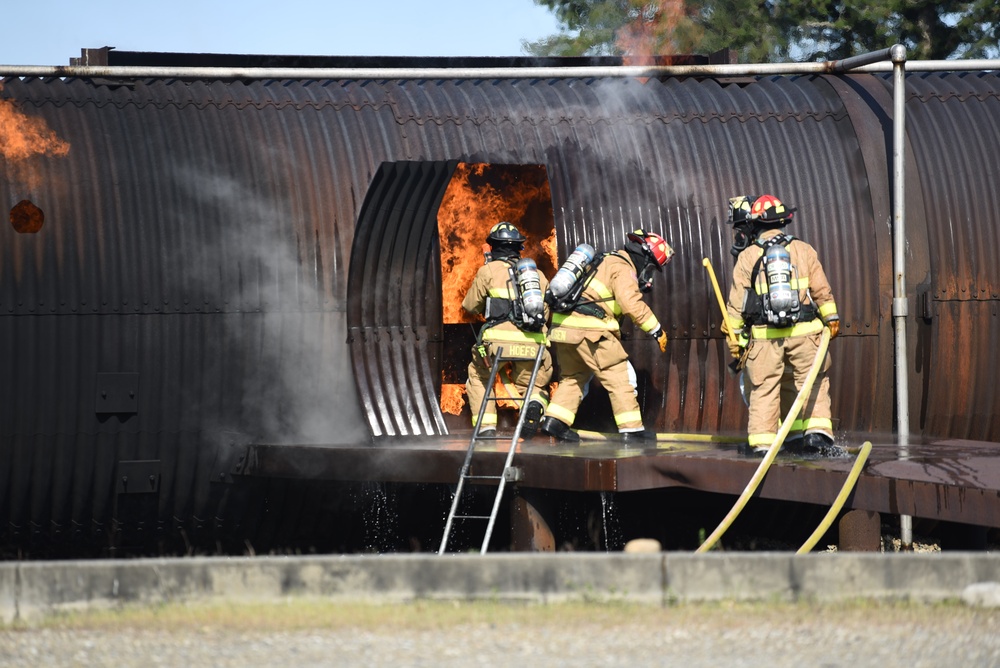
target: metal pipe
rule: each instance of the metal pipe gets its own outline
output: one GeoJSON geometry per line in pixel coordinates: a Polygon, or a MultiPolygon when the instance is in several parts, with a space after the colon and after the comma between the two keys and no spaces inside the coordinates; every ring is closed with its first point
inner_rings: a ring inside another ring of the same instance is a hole
{"type": "MultiPolygon", "coordinates": [[[[895,336],[897,435],[900,445],[900,459],[908,459],[909,420],[908,395],[908,371],[906,337],[906,321],[908,314],[908,301],[905,277],[905,252],[906,248],[905,219],[905,87],[906,53],[904,46],[896,44],[891,50],[893,70],[893,258],[894,274],[892,312],[895,336]]],[[[900,537],[903,549],[909,549],[912,544],[912,518],[907,515],[900,515],[900,537]]]]}
{"type": "Polygon", "coordinates": [[[439,68],[253,68],[189,67],[101,66],[18,66],[0,65],[0,76],[71,77],[137,78],[273,79],[370,79],[383,80],[406,79],[492,79],[515,78],[521,79],[691,76],[757,75],[803,73],[827,73],[832,70],[826,63],[766,63],[754,65],[635,66],[553,67],[439,68]]]}
{"type": "MultiPolygon", "coordinates": [[[[1000,59],[964,59],[962,60],[944,60],[908,61],[906,65],[907,70],[911,72],[954,71],[983,70],[1000,70],[1000,59]]],[[[894,66],[893,62],[883,62],[856,67],[853,71],[865,73],[878,72],[888,72],[893,70],[894,66]]]]}
{"type": "Polygon", "coordinates": [[[847,71],[862,66],[887,61],[891,58],[891,51],[893,47],[851,57],[831,62],[837,71],[847,71]]]}
{"type": "MultiPolygon", "coordinates": [[[[0,65],[0,76],[23,77],[185,78],[220,79],[373,79],[382,80],[405,79],[496,79],[597,78],[604,77],[737,76],[858,72],[889,72],[894,64],[887,61],[891,48],[836,61],[793,63],[730,64],[658,66],[510,67],[478,68],[271,68],[106,66],[42,66],[0,65]],[[872,62],[879,57],[883,62],[872,62]]],[[[980,60],[970,60],[910,62],[908,66],[911,71],[1000,70],[1000,60],[980,60]]]]}

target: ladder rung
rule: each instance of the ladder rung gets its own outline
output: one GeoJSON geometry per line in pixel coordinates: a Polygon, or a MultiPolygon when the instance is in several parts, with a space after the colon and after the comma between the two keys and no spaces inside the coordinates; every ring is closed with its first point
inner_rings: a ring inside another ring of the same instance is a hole
{"type": "MultiPolygon", "coordinates": [[[[493,529],[493,524],[499,510],[505,482],[517,483],[523,480],[523,469],[510,465],[517,443],[511,436],[507,458],[507,463],[502,475],[467,475],[478,441],[507,441],[508,437],[495,434],[491,436],[479,436],[480,425],[475,428],[466,453],[466,459],[460,474],[458,488],[452,502],[438,554],[445,552],[453,520],[487,520],[489,523],[486,529],[481,551],[486,553],[493,529]],[[462,488],[462,483],[466,481],[488,482],[496,483],[497,489],[491,515],[458,515],[458,509],[462,488]]],[[[490,372],[490,389],[486,392],[480,407],[479,420],[483,419],[487,403],[492,400],[496,402],[509,401],[521,403],[522,415],[519,416],[519,427],[524,419],[523,411],[535,388],[535,382],[545,349],[543,346],[538,346],[530,379],[522,397],[499,397],[496,388],[497,373],[502,362],[523,359],[519,357],[510,358],[503,356],[503,348],[499,347],[490,372]]]]}

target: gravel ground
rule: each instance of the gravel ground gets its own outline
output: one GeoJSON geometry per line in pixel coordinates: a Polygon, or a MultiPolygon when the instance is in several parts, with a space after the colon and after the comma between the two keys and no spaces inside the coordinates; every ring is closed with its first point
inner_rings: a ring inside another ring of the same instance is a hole
{"type": "Polygon", "coordinates": [[[441,606],[382,606],[364,609],[310,610],[311,620],[288,620],[289,606],[263,607],[247,616],[181,611],[181,620],[108,616],[99,622],[0,630],[0,666],[290,666],[302,668],[313,666],[563,666],[588,667],[673,665],[685,668],[759,666],[879,666],[1000,666],[1000,610],[970,608],[962,605],[874,604],[870,602],[829,607],[802,604],[681,606],[673,608],[589,604],[537,606],[519,609],[515,606],[464,604],[457,611],[441,606]]]}

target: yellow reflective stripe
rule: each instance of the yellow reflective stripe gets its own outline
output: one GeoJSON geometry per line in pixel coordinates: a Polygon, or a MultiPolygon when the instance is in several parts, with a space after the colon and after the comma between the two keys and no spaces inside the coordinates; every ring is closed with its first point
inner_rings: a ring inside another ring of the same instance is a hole
{"type": "Polygon", "coordinates": [[[592,316],[576,313],[555,313],[552,318],[553,328],[558,327],[565,327],[583,329],[595,329],[613,331],[618,331],[620,327],[616,319],[603,319],[592,316]]]}
{"type": "Polygon", "coordinates": [[[617,425],[633,422],[637,422],[641,424],[642,420],[641,413],[640,411],[628,411],[614,416],[617,425]]]}
{"type": "Polygon", "coordinates": [[[818,311],[820,316],[826,321],[831,315],[837,315],[837,307],[835,302],[831,301],[820,306],[818,311]]]}
{"type": "Polygon", "coordinates": [[[548,403],[548,399],[539,391],[536,391],[529,399],[533,401],[538,401],[542,405],[543,409],[547,407],[548,403]]]}
{"type": "Polygon", "coordinates": [[[600,281],[595,278],[588,283],[587,288],[592,289],[597,293],[601,300],[601,304],[607,306],[615,316],[621,315],[621,310],[616,301],[612,292],[600,281]]]}
{"type": "Polygon", "coordinates": [[[594,278],[587,284],[587,288],[593,289],[602,299],[608,299],[613,297],[612,292],[600,281],[594,278]]]}
{"type": "Polygon", "coordinates": [[[805,427],[805,421],[801,419],[796,419],[792,424],[789,434],[793,432],[799,433],[799,436],[804,431],[805,427]]]}
{"type": "Polygon", "coordinates": [[[758,434],[750,434],[748,437],[748,444],[754,447],[763,445],[766,446],[770,446],[775,439],[777,435],[776,433],[760,433],[758,434]]]}
{"type": "MultiPolygon", "coordinates": [[[[482,425],[484,427],[496,427],[498,422],[498,418],[496,413],[491,413],[487,411],[484,415],[482,425]]],[[[477,423],[478,413],[472,416],[472,426],[475,427],[477,423]]]]}
{"type": "MultiPolygon", "coordinates": [[[[483,334],[483,340],[490,341],[521,343],[529,342],[539,344],[545,344],[545,334],[542,332],[525,332],[518,330],[501,329],[493,327],[486,330],[483,334]]],[[[537,350],[531,353],[532,356],[537,353],[537,350]]]]}
{"type": "Polygon", "coordinates": [[[511,300],[516,297],[516,296],[509,287],[505,286],[500,288],[492,287],[488,290],[488,296],[492,298],[499,298],[511,300]]]}
{"type": "Polygon", "coordinates": [[[802,323],[797,323],[791,327],[782,328],[772,327],[764,325],[755,325],[752,329],[752,334],[754,338],[763,339],[773,339],[795,337],[821,332],[825,326],[823,322],[819,319],[815,319],[811,321],[802,323]]]}
{"type": "Polygon", "coordinates": [[[555,418],[563,422],[568,425],[572,425],[575,420],[575,413],[556,404],[549,404],[545,412],[546,416],[555,418]]]}
{"type": "Polygon", "coordinates": [[[804,420],[804,430],[809,431],[816,431],[820,430],[833,432],[832,419],[828,418],[808,418],[804,420]]]}
{"type": "Polygon", "coordinates": [[[651,315],[651,317],[642,323],[641,323],[640,327],[644,332],[648,333],[654,330],[659,327],[659,323],[655,315],[651,315]]]}

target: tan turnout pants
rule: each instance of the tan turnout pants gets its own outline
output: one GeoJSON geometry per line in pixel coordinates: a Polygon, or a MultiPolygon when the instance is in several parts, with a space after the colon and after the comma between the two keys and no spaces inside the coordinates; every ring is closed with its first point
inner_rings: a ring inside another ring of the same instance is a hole
{"type": "MultiPolygon", "coordinates": [[[[775,438],[780,425],[811,368],[821,339],[820,332],[810,335],[777,339],[752,339],[745,369],[750,386],[748,432],[748,441],[750,446],[769,446],[775,438]]],[[[829,381],[827,374],[831,362],[829,352],[789,434],[789,438],[804,433],[819,432],[833,438],[829,381]]]]}
{"type": "Polygon", "coordinates": [[[609,394],[615,421],[620,432],[643,430],[643,423],[634,388],[629,381],[628,356],[619,340],[609,333],[596,341],[585,340],[578,344],[555,344],[561,376],[546,414],[571,426],[575,420],[577,410],[582,400],[584,387],[591,377],[596,377],[609,394]]]}
{"type": "MultiPolygon", "coordinates": [[[[486,395],[486,385],[489,380],[491,369],[487,364],[491,364],[497,347],[502,347],[506,350],[510,347],[509,343],[487,341],[483,343],[487,348],[489,359],[486,363],[479,359],[474,358],[468,367],[468,377],[466,388],[473,427],[476,425],[481,405],[486,395]]],[[[529,360],[519,360],[511,362],[510,377],[506,376],[507,370],[502,367],[498,370],[498,377],[513,383],[519,396],[523,396],[530,382],[534,361],[533,357],[529,360]]],[[[530,399],[539,401],[544,408],[548,402],[548,387],[553,374],[553,367],[551,354],[547,349],[543,354],[535,382],[535,389],[530,399]]],[[[496,401],[491,399],[487,404],[482,423],[481,429],[495,429],[498,423],[496,401]]],[[[537,344],[517,344],[522,348],[530,346],[533,351],[532,356],[537,353],[537,344]]],[[[524,406],[519,403],[519,408],[524,406]]]]}

